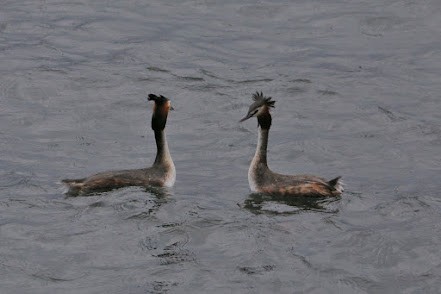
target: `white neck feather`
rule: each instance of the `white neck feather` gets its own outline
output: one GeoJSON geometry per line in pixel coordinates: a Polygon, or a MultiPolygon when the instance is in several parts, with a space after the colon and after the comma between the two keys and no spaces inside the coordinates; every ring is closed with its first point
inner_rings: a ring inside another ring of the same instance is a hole
{"type": "Polygon", "coordinates": [[[176,176],[176,172],[175,168],[169,149],[166,137],[165,130],[155,131],[155,137],[157,148],[157,154],[155,159],[154,166],[162,166],[166,169],[165,182],[164,186],[169,187],[173,186],[175,182],[176,176]]]}
{"type": "Polygon", "coordinates": [[[268,169],[267,162],[267,149],[268,141],[269,129],[265,129],[259,128],[258,131],[258,140],[255,154],[250,165],[248,173],[248,178],[250,189],[254,192],[258,192],[258,178],[262,171],[268,169]]]}

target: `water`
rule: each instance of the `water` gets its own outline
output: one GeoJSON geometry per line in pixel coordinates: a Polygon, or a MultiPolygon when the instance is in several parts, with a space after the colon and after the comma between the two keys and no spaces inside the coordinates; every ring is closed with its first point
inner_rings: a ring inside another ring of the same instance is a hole
{"type": "Polygon", "coordinates": [[[2,1],[0,16],[0,293],[425,293],[438,293],[440,286],[441,200],[440,196],[441,90],[441,2],[435,0],[413,1],[145,1],[2,1]],[[270,137],[269,164],[276,171],[286,173],[311,173],[331,178],[342,174],[347,190],[339,200],[315,202],[273,199],[248,192],[247,171],[257,140],[256,121],[238,122],[246,113],[252,93],[259,89],[276,100],[270,137]],[[100,171],[150,166],[156,153],[150,125],[151,107],[145,99],[149,92],[170,97],[176,110],[170,114],[167,130],[169,143],[177,169],[177,183],[171,191],[148,191],[134,186],[91,197],[65,198],[58,181],[67,177],[83,177],[100,171]]]}

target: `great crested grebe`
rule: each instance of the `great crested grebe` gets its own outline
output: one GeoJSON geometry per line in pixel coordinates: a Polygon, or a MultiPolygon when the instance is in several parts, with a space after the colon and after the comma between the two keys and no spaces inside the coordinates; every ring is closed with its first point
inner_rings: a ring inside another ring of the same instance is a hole
{"type": "Polygon", "coordinates": [[[242,122],[252,117],[257,117],[259,130],[257,148],[248,171],[248,179],[250,188],[253,192],[282,195],[314,197],[330,197],[339,196],[343,191],[343,187],[339,176],[329,181],[319,177],[311,175],[284,175],[276,173],[270,170],[267,164],[267,155],[268,135],[272,120],[269,108],[274,107],[275,101],[270,97],[265,97],[262,92],[256,92],[252,97],[255,102],[251,105],[247,114],[240,122],[242,122]]]}
{"type": "Polygon", "coordinates": [[[161,95],[159,96],[152,94],[148,94],[148,100],[154,101],[154,105],[151,124],[155,137],[157,149],[156,157],[152,167],[148,168],[127,170],[111,171],[99,173],[86,178],[78,179],[65,179],[61,181],[69,187],[67,194],[72,196],[81,195],[85,195],[93,193],[106,191],[127,186],[142,186],[146,187],[150,186],[169,187],[174,186],[176,175],[175,167],[170,154],[166,138],[165,129],[168,114],[172,107],[169,99],[161,95]]]}

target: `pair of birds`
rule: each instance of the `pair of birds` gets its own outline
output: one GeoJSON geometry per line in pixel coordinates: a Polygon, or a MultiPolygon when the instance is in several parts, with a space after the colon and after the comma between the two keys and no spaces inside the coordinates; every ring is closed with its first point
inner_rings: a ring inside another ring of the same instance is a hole
{"type": "MultiPolygon", "coordinates": [[[[248,172],[248,178],[250,189],[254,192],[287,196],[328,197],[339,196],[344,190],[339,176],[329,181],[313,175],[284,175],[276,173],[270,170],[267,163],[267,150],[269,130],[273,121],[269,110],[274,107],[275,101],[270,97],[265,97],[262,92],[256,92],[252,97],[254,102],[250,106],[247,115],[240,122],[257,116],[259,131],[257,147],[248,172]]],[[[66,179],[61,181],[69,187],[67,194],[73,196],[90,194],[127,186],[149,186],[170,187],[174,185],[176,177],[176,171],[169,150],[164,129],[165,129],[168,114],[172,107],[169,99],[161,95],[149,94],[147,99],[154,102],[151,126],[155,135],[157,150],[156,156],[153,166],[149,168],[103,172],[81,179],[66,179]]]]}

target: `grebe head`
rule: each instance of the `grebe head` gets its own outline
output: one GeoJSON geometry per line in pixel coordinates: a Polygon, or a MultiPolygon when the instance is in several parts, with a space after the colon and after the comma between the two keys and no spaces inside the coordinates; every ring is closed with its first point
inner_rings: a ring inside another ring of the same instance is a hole
{"type": "Polygon", "coordinates": [[[155,102],[153,110],[152,122],[152,126],[151,124],[153,130],[163,130],[165,127],[167,119],[168,113],[170,110],[174,110],[169,99],[163,96],[162,95],[158,96],[154,94],[150,94],[148,95],[148,99],[149,101],[153,101],[155,102]]]}
{"type": "Polygon", "coordinates": [[[270,97],[265,97],[262,92],[257,92],[251,97],[254,101],[250,106],[247,114],[244,118],[239,121],[242,122],[252,117],[257,117],[259,126],[263,128],[269,128],[271,124],[271,117],[269,113],[269,109],[274,107],[275,101],[270,97]]]}

